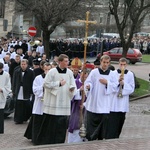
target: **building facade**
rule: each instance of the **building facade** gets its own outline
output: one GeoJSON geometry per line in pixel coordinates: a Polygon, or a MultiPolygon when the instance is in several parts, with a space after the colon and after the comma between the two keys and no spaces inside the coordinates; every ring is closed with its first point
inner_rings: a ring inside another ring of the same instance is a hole
{"type": "Polygon", "coordinates": [[[8,32],[12,30],[13,21],[14,9],[14,3],[15,5],[14,1],[10,0],[1,0],[0,3],[0,37],[4,37],[6,36],[8,32]]]}
{"type": "MultiPolygon", "coordinates": [[[[28,13],[24,14],[20,14],[15,12],[15,0],[1,0],[0,3],[0,37],[4,37],[9,34],[9,36],[15,37],[26,38],[28,37],[27,31],[29,27],[35,24],[33,16],[30,16],[28,13]]],[[[113,33],[117,32],[114,16],[110,14],[109,9],[107,4],[106,6],[106,1],[102,1],[102,3],[94,8],[95,10],[89,14],[93,17],[91,19],[97,21],[97,25],[92,28],[89,29],[89,35],[97,33],[98,34],[107,32],[106,33],[110,32],[113,33]]],[[[76,37],[80,37],[84,34],[83,32],[84,24],[81,26],[74,22],[70,23],[67,23],[56,28],[56,30],[52,33],[51,37],[63,37],[63,38],[68,36],[76,37]]],[[[147,15],[144,20],[141,28],[141,32],[150,32],[150,15],[147,15]]]]}

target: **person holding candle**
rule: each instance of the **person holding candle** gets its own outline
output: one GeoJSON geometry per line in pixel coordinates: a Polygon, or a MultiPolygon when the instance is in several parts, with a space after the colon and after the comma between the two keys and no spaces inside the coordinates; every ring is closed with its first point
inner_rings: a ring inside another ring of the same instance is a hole
{"type": "Polygon", "coordinates": [[[130,71],[126,69],[127,67],[127,59],[125,58],[120,58],[119,63],[119,69],[115,70],[114,73],[114,77],[115,75],[118,79],[119,84],[117,87],[116,91],[112,96],[111,107],[108,121],[108,125],[106,131],[107,131],[106,138],[106,139],[119,138],[120,135],[122,130],[123,125],[125,121],[126,112],[130,111],[129,110],[129,95],[133,93],[135,88],[134,74],[130,71]]]}

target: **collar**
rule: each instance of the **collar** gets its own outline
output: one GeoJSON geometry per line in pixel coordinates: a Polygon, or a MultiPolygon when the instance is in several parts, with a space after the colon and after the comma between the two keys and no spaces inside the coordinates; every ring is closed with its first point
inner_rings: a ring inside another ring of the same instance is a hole
{"type": "Polygon", "coordinates": [[[4,52],[10,52],[8,50],[4,50],[4,52]]]}
{"type": "Polygon", "coordinates": [[[3,74],[4,71],[2,71],[1,73],[0,71],[0,75],[4,75],[3,74]]]}
{"type": "MultiPolygon", "coordinates": [[[[127,74],[128,72],[127,68],[126,70],[125,68],[124,74],[127,74]]],[[[120,68],[119,70],[118,68],[117,71],[120,75],[121,71],[120,68]]]]}
{"type": "Polygon", "coordinates": [[[8,64],[8,61],[7,63],[3,57],[4,64],[8,64]]]}
{"type": "Polygon", "coordinates": [[[76,79],[79,79],[80,77],[80,75],[78,74],[76,75],[74,75],[75,80],[76,79]]]}
{"type": "Polygon", "coordinates": [[[44,79],[46,75],[47,74],[43,73],[41,75],[44,79]]]}
{"type": "Polygon", "coordinates": [[[56,68],[59,73],[66,73],[67,72],[67,68],[65,68],[62,70],[61,68],[57,67],[56,68]]]}
{"type": "Polygon", "coordinates": [[[105,71],[100,68],[98,68],[100,74],[107,75],[109,75],[110,71],[109,69],[105,70],[105,71]]]}
{"type": "Polygon", "coordinates": [[[26,72],[26,70],[23,70],[21,69],[22,72],[26,72]]]}

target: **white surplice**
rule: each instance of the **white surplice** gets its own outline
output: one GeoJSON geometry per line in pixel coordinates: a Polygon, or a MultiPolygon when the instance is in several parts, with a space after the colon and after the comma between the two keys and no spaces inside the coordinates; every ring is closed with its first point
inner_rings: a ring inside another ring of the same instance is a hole
{"type": "Polygon", "coordinates": [[[43,114],[43,87],[44,77],[43,79],[42,75],[38,75],[34,80],[33,83],[33,87],[32,87],[34,95],[35,95],[35,98],[33,107],[32,114],[36,114],[41,115],[43,114]]]}
{"type": "MultiPolygon", "coordinates": [[[[112,100],[111,109],[112,112],[129,112],[129,95],[133,93],[135,88],[134,74],[130,71],[128,71],[127,74],[124,74],[124,85],[122,90],[122,94],[123,96],[124,97],[120,98],[117,96],[119,92],[119,86],[117,86],[117,89],[113,96],[112,100]]],[[[116,71],[118,70],[115,70],[114,73],[115,76],[119,79],[120,74],[116,71]]]]}
{"type": "Polygon", "coordinates": [[[85,93],[87,97],[87,99],[85,103],[86,110],[87,110],[93,113],[110,113],[110,109],[112,96],[112,93],[116,91],[116,88],[118,84],[118,82],[115,76],[114,75],[113,71],[110,70],[109,74],[108,75],[100,74],[99,69],[97,68],[93,70],[92,70],[89,75],[85,81],[84,86],[85,93]],[[99,79],[106,79],[107,81],[107,86],[101,83],[100,83],[99,79]],[[90,85],[90,91],[86,90],[86,86],[89,85],[90,85]]]}

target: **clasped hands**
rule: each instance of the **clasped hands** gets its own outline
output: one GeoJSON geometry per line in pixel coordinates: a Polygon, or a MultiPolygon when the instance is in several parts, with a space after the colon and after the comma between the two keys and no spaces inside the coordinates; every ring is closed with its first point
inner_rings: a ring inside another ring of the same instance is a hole
{"type": "MultiPolygon", "coordinates": [[[[98,80],[100,81],[99,82],[105,85],[107,85],[107,80],[103,78],[102,78],[98,80]]],[[[89,90],[90,90],[90,85],[86,85],[86,89],[89,90]]]]}
{"type": "MultiPolygon", "coordinates": [[[[60,80],[60,85],[62,86],[66,84],[66,81],[63,79],[60,80]]],[[[75,88],[76,87],[72,87],[68,90],[71,92],[73,92],[75,88]]]]}
{"type": "Polygon", "coordinates": [[[66,84],[66,81],[63,79],[60,80],[60,85],[62,86],[66,84]]]}

